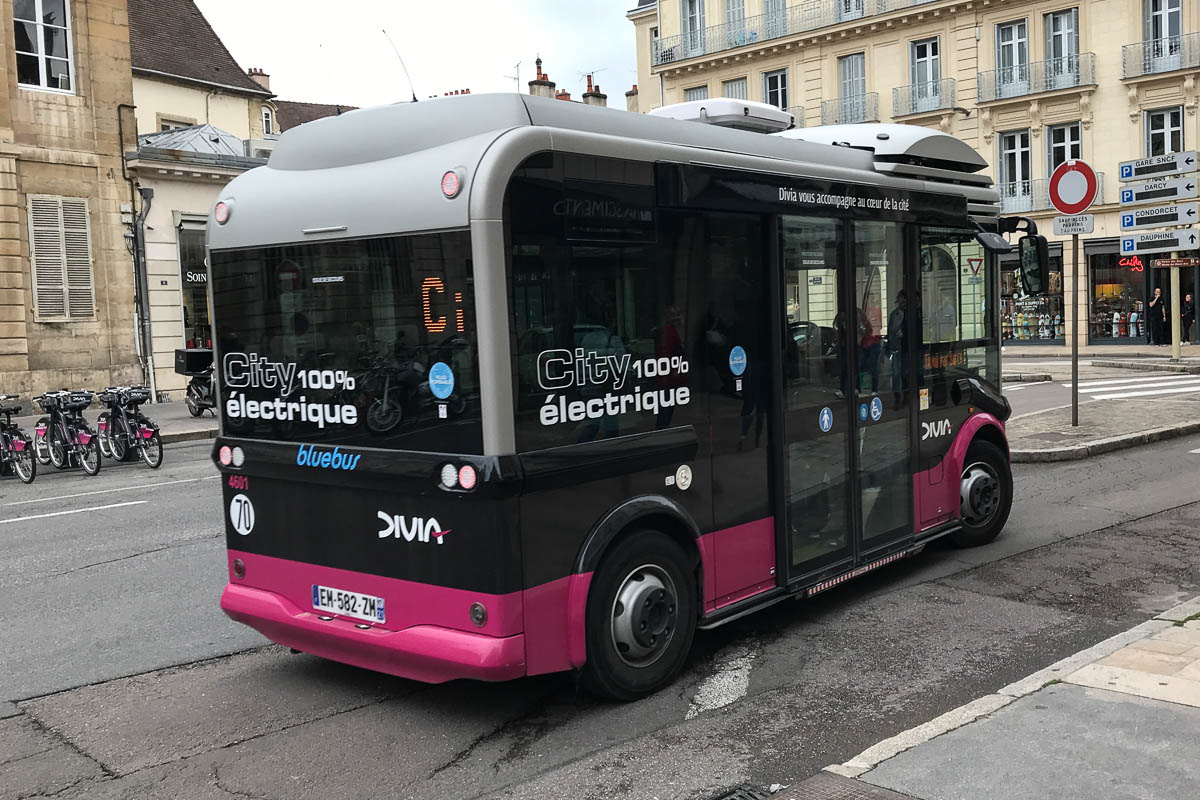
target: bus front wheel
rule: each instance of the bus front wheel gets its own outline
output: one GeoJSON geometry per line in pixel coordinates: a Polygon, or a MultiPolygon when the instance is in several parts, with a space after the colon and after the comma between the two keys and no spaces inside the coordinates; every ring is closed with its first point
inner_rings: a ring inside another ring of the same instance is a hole
{"type": "Polygon", "coordinates": [[[1010,513],[1013,496],[1013,482],[1008,460],[998,446],[985,440],[974,440],[967,450],[960,486],[961,529],[950,536],[952,541],[958,547],[974,547],[989,543],[996,538],[1004,526],[1010,513]]]}
{"type": "Polygon", "coordinates": [[[634,700],[667,686],[683,667],[695,632],[697,616],[697,585],[687,555],[669,536],[654,530],[639,530],[622,539],[604,558],[596,574],[589,595],[586,621],[587,659],[582,672],[585,685],[594,693],[617,700],[634,700]]]}

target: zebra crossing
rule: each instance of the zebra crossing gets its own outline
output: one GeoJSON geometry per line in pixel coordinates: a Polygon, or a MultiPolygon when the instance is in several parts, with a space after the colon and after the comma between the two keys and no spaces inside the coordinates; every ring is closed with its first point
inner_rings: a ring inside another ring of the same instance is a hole
{"type": "MultiPolygon", "coordinates": [[[[1200,375],[1167,373],[1153,373],[1137,378],[1100,379],[1079,383],[1079,393],[1095,400],[1121,399],[1181,395],[1200,392],[1200,375]]],[[[1072,384],[1068,382],[1060,384],[1065,388],[1070,389],[1072,384]]]]}

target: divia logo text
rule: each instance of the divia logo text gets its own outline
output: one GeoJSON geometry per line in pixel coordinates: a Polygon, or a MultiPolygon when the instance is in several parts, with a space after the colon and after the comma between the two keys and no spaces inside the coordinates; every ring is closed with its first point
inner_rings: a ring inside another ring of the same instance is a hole
{"type": "Polygon", "coordinates": [[[344,454],[336,446],[333,450],[319,449],[311,445],[301,445],[297,453],[296,464],[304,467],[352,471],[356,469],[361,456],[344,454]]]}
{"type": "Polygon", "coordinates": [[[440,524],[436,518],[411,517],[399,515],[391,515],[379,510],[376,515],[384,525],[383,529],[378,532],[378,537],[382,539],[391,537],[398,538],[402,537],[408,542],[418,541],[424,543],[435,541],[439,545],[444,544],[444,536],[452,531],[442,529],[440,524]]]}
{"type": "Polygon", "coordinates": [[[953,427],[949,419],[943,419],[932,422],[921,422],[922,435],[921,441],[943,437],[953,432],[953,427]]]}

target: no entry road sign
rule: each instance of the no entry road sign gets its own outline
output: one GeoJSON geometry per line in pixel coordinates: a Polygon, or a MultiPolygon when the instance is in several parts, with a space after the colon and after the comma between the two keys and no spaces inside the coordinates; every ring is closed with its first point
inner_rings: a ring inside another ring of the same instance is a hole
{"type": "Polygon", "coordinates": [[[1059,165],[1052,174],[1049,181],[1049,198],[1052,205],[1063,216],[1072,216],[1080,214],[1092,205],[1098,192],[1098,182],[1096,173],[1087,163],[1080,160],[1069,160],[1059,165]]]}

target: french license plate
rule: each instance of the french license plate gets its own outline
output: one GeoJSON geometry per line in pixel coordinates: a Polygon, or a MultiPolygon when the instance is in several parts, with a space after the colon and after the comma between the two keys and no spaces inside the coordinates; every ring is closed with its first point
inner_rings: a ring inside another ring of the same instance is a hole
{"type": "Polygon", "coordinates": [[[385,609],[385,602],[383,598],[348,591],[319,585],[312,585],[312,600],[314,609],[375,623],[382,623],[386,622],[385,609]]]}

